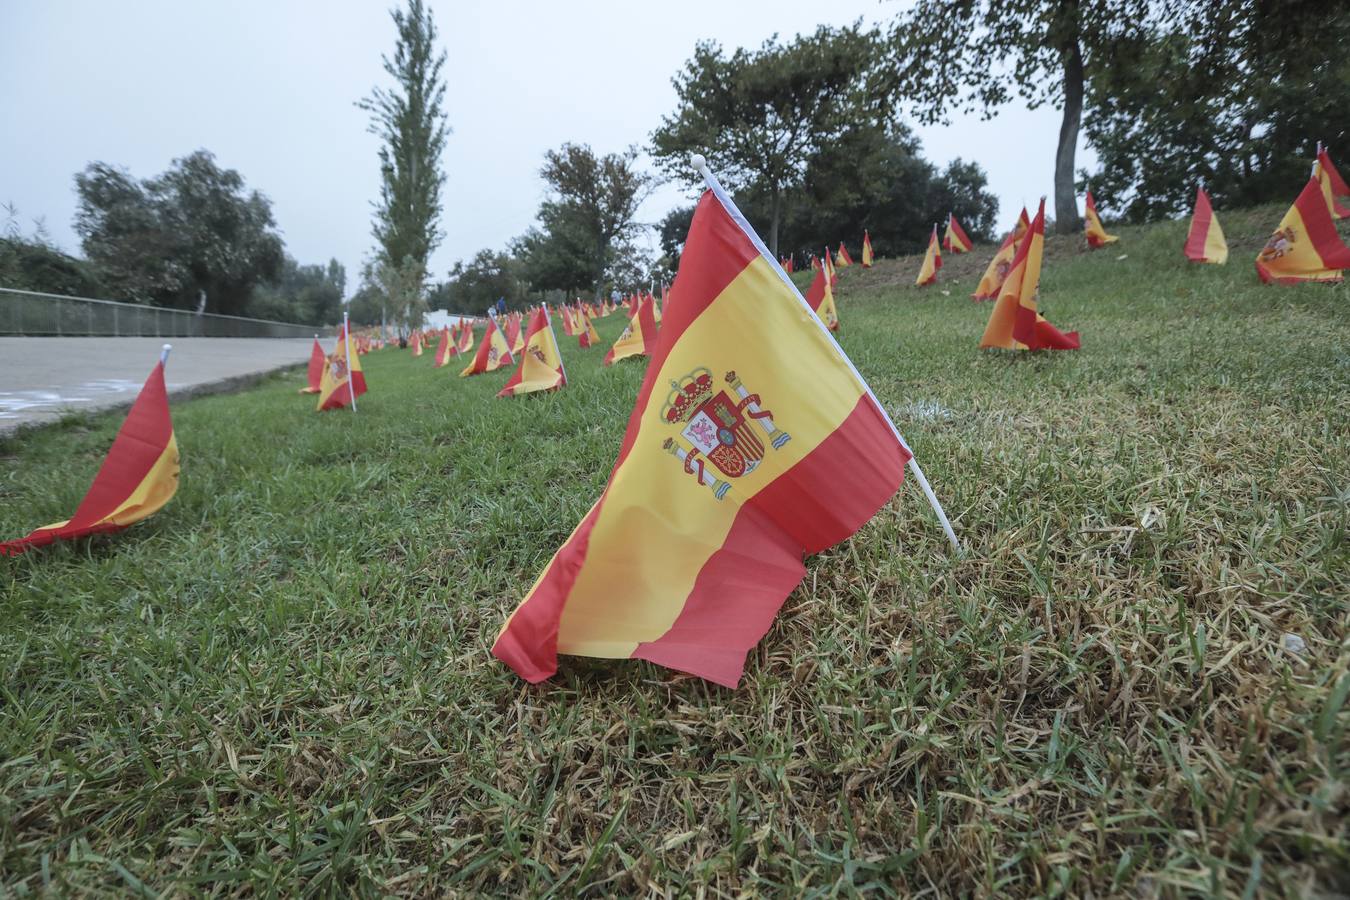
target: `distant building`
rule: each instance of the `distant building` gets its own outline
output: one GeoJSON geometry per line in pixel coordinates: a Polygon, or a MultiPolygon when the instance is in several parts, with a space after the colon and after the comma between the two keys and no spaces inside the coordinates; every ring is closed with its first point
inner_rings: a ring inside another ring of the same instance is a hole
{"type": "Polygon", "coordinates": [[[424,316],[424,328],[429,330],[447,327],[453,324],[457,324],[468,317],[457,314],[452,314],[445,310],[437,310],[433,311],[428,311],[424,316]]]}

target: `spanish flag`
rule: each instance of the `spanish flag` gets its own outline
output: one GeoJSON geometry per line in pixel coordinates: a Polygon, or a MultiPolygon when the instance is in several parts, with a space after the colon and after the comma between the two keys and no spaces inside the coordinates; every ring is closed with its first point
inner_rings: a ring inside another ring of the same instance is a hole
{"type": "Polygon", "coordinates": [[[852,260],[843,241],[841,241],[836,256],[835,262],[840,267],[846,267],[852,265],[852,260]]]}
{"type": "Polygon", "coordinates": [[[1030,220],[1024,206],[1014,229],[1003,240],[972,295],[973,300],[996,300],[1000,289],[1015,256],[1018,243],[1029,227],[1030,220]]]}
{"type": "Polygon", "coordinates": [[[1184,254],[1190,261],[1217,264],[1225,264],[1228,257],[1228,249],[1223,232],[1213,212],[1209,197],[1202,187],[1198,185],[1194,210],[1184,248],[1184,254]]]}
{"type": "Polygon", "coordinates": [[[1318,179],[1314,176],[1308,182],[1256,259],[1256,269],[1262,282],[1288,284],[1300,282],[1339,282],[1343,278],[1341,270],[1350,267],[1350,249],[1341,241],[1329,211],[1318,179]]]}
{"type": "Polygon", "coordinates": [[[462,320],[460,324],[460,332],[456,350],[461,354],[473,349],[474,341],[473,325],[471,320],[462,320]]]}
{"type": "Polygon", "coordinates": [[[580,319],[577,333],[579,348],[585,349],[599,344],[600,338],[590,315],[583,311],[579,313],[580,319]]]}
{"type": "Polygon", "coordinates": [[[465,369],[461,371],[460,376],[465,377],[491,372],[505,365],[514,365],[514,359],[505,338],[495,319],[489,318],[482,340],[473,359],[465,369]]]}
{"type": "Polygon", "coordinates": [[[421,330],[414,330],[410,340],[412,357],[419,357],[423,354],[422,335],[421,330]]]}
{"type": "Polygon", "coordinates": [[[449,332],[442,328],[441,338],[436,349],[434,367],[437,368],[447,365],[451,357],[456,355],[456,350],[450,338],[449,332]]]}
{"type": "Polygon", "coordinates": [[[533,392],[555,390],[566,385],[566,377],[559,349],[546,307],[541,305],[531,316],[524,348],[520,356],[520,365],[497,396],[506,397],[533,392]]]}
{"type": "Polygon", "coordinates": [[[120,530],[151,515],[165,505],[176,493],[179,474],[179,455],[168,406],[164,370],[169,346],[165,345],[160,360],[152,371],[128,413],[91,485],[69,520],[38,528],[26,537],[0,543],[0,556],[16,556],[34,547],[93,534],[120,530]]]}
{"type": "Polygon", "coordinates": [[[809,287],[805,298],[807,302],[830,331],[838,331],[840,327],[832,289],[823,271],[817,271],[809,287]]]}
{"type": "Polygon", "coordinates": [[[566,336],[574,336],[575,328],[573,322],[572,312],[569,306],[565,303],[559,306],[560,317],[562,320],[563,329],[566,336]]]}
{"type": "Polygon", "coordinates": [[[1317,157],[1314,167],[1314,176],[1318,181],[1332,219],[1342,219],[1350,217],[1350,210],[1337,201],[1340,197],[1350,202],[1350,188],[1337,171],[1324,147],[1319,142],[1317,157]]]}
{"type": "Polygon", "coordinates": [[[942,268],[941,251],[935,225],[934,225],[927,250],[918,276],[915,281],[916,286],[924,286],[936,283],[938,271],[942,268]]]}
{"type": "Polygon", "coordinates": [[[839,280],[836,269],[832,260],[832,256],[827,246],[824,251],[822,266],[829,280],[831,286],[837,285],[839,280]]]}
{"type": "Polygon", "coordinates": [[[307,371],[307,387],[300,389],[300,393],[311,394],[319,392],[322,374],[325,362],[325,355],[323,351],[317,334],[315,334],[307,371]]]}
{"type": "Polygon", "coordinates": [[[609,351],[603,361],[604,366],[608,366],[619,360],[635,356],[650,356],[655,345],[658,331],[651,302],[649,298],[640,304],[624,330],[609,351]]]}
{"type": "Polygon", "coordinates": [[[1078,332],[1061,333],[1037,312],[1038,288],[1044,241],[1044,199],[1042,199],[1037,216],[1020,242],[1011,268],[1000,290],[1000,294],[980,344],[981,348],[994,347],[1019,350],[1078,349],[1080,345],[1078,332]]]}
{"type": "Polygon", "coordinates": [[[952,213],[949,212],[949,220],[945,231],[943,243],[948,252],[955,254],[970,252],[973,246],[971,241],[952,213]]]}
{"type": "Polygon", "coordinates": [[[861,263],[864,268],[868,268],[872,267],[874,260],[874,255],[869,233],[866,229],[864,233],[864,238],[862,246],[861,263]]]}
{"type": "Polygon", "coordinates": [[[803,556],[839,544],[863,526],[899,490],[910,453],[873,394],[728,199],[715,187],[698,202],[683,252],[674,293],[607,486],[504,625],[491,651],[524,679],[537,683],[556,673],[558,654],[646,660],[732,688],[741,678],[747,653],[765,635],[785,598],[804,578],[803,556]]]}
{"type": "Polygon", "coordinates": [[[1118,237],[1106,233],[1098,215],[1093,197],[1089,189],[1085,196],[1085,213],[1084,224],[1085,232],[1089,246],[1095,249],[1117,241],[1118,237]]]}
{"type": "Polygon", "coordinates": [[[355,399],[367,391],[359,354],[352,351],[353,341],[349,333],[346,314],[344,314],[344,324],[338,336],[334,351],[326,359],[322,377],[320,394],[316,410],[321,411],[349,406],[356,408],[355,399]]]}

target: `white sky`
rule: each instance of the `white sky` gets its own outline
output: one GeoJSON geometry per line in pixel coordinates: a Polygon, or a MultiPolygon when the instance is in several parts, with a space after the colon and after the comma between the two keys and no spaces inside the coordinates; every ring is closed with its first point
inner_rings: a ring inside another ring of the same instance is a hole
{"type": "MultiPolygon", "coordinates": [[[[174,158],[204,147],[270,198],[290,253],[303,263],[321,263],[334,256],[347,266],[350,292],[370,245],[370,203],[378,194],[377,139],[366,132],[366,117],[353,103],[384,81],[379,58],[394,45],[386,0],[0,0],[0,200],[17,206],[25,230],[40,216],[57,245],[76,254],[74,174],[94,159],[125,166],[142,179],[163,171],[174,158]]],[[[672,78],[699,39],[714,38],[727,47],[757,46],[776,31],[785,36],[813,30],[818,24],[889,20],[904,4],[867,0],[684,0],[675,4],[617,0],[472,0],[429,0],[447,53],[447,110],[453,130],[445,156],[444,241],[431,260],[434,279],[484,247],[499,248],[530,225],[544,191],[537,173],[545,150],[572,140],[605,152],[640,145],[676,104],[672,78]]],[[[1020,206],[1050,192],[1059,115],[1053,108],[1029,111],[1017,106],[984,123],[974,114],[945,127],[916,127],[925,156],[940,166],[958,156],[981,163],[1000,202],[999,226],[1009,227],[1020,206]]],[[[642,220],[655,223],[684,197],[673,185],[657,192],[642,210],[642,220]]],[[[1080,145],[1077,166],[1092,166],[1080,145]]]]}

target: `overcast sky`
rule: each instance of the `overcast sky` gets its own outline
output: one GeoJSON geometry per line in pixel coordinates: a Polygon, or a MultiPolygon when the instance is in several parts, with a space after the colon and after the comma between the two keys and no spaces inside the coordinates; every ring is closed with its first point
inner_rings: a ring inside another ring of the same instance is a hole
{"type": "MultiPolygon", "coordinates": [[[[355,101],[386,80],[379,59],[394,43],[387,2],[321,0],[0,0],[0,200],[17,206],[25,231],[40,216],[57,245],[75,253],[73,175],[93,159],[125,166],[137,177],[155,176],[177,157],[205,147],[270,198],[290,253],[305,264],[336,257],[348,267],[349,291],[370,248],[370,201],[378,195],[377,143],[355,101]]],[[[530,226],[543,192],[538,171],[544,151],[568,141],[588,143],[601,153],[646,144],[648,135],[676,105],[670,80],[700,39],[713,38],[728,47],[756,46],[776,32],[784,37],[830,24],[891,19],[905,4],[873,0],[694,0],[666,4],[617,0],[429,1],[447,51],[447,110],[453,131],[445,154],[444,240],[431,261],[433,278],[484,247],[498,248],[530,226]]],[[[1000,202],[999,227],[1010,225],[1019,208],[1050,192],[1059,112],[1026,110],[1017,105],[987,123],[972,115],[945,127],[916,127],[926,157],[941,166],[957,156],[981,163],[1000,202]]],[[[656,193],[642,210],[642,220],[656,223],[683,195],[670,186],[656,193]]],[[[1091,163],[1080,146],[1078,167],[1091,163]]]]}

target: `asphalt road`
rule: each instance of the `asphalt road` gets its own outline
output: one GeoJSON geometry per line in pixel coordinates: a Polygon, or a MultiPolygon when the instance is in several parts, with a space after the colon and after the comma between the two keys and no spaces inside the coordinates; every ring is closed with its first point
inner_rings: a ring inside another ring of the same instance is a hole
{"type": "MultiPolygon", "coordinates": [[[[71,337],[0,337],[0,433],[57,420],[72,409],[82,411],[129,405],[157,360],[163,340],[155,338],[71,337]]],[[[173,349],[166,367],[166,381],[170,396],[224,386],[285,367],[307,362],[313,339],[215,338],[170,338],[173,349]]],[[[298,377],[297,388],[304,385],[298,377]]]]}

